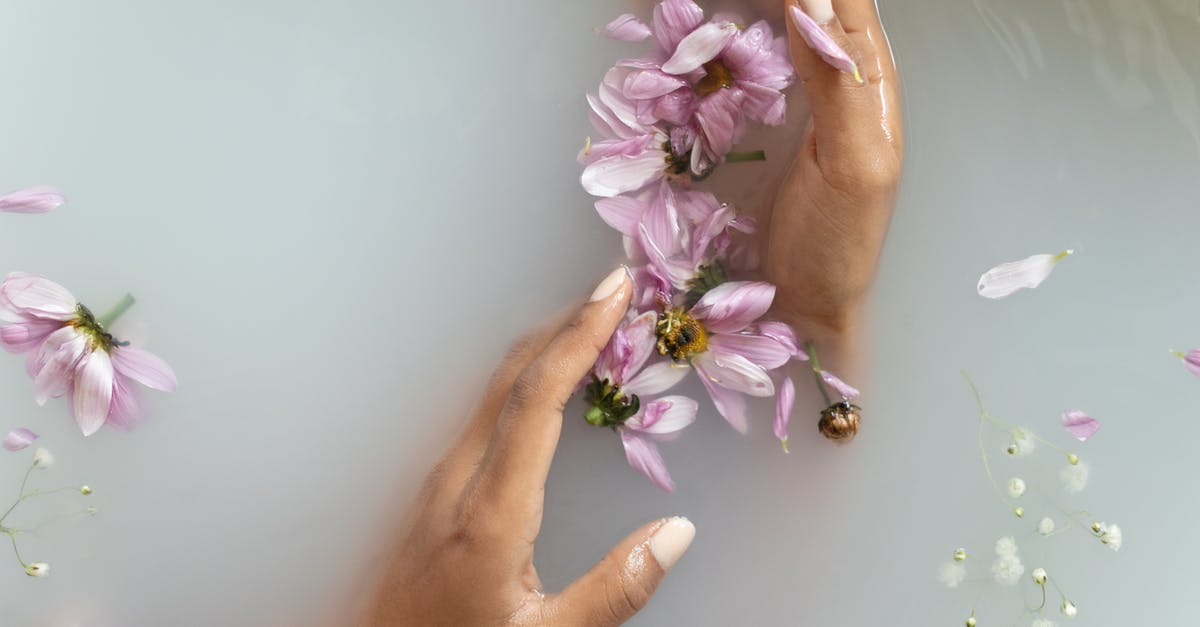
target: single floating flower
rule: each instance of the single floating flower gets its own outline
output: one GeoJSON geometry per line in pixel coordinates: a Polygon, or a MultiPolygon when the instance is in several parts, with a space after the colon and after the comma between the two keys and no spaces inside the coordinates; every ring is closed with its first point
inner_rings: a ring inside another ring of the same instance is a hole
{"type": "Polygon", "coordinates": [[[10,451],[17,451],[28,447],[31,443],[39,438],[38,434],[26,428],[18,428],[7,434],[3,440],[3,447],[10,451]]]}
{"type": "Polygon", "coordinates": [[[1036,449],[1036,439],[1031,431],[1023,427],[1018,427],[1013,434],[1013,439],[1011,444],[1007,451],[1010,454],[1018,457],[1025,457],[1030,455],[1036,449]]]}
{"type": "Polygon", "coordinates": [[[1076,494],[1083,491],[1087,484],[1089,477],[1089,468],[1086,463],[1081,462],[1065,467],[1060,473],[1060,479],[1066,492],[1070,494],[1076,494]]]}
{"type": "Polygon", "coordinates": [[[1081,442],[1085,442],[1098,431],[1100,427],[1100,423],[1085,413],[1079,410],[1070,410],[1062,413],[1062,423],[1065,430],[1071,435],[1081,442]]]}
{"type": "Polygon", "coordinates": [[[995,581],[1003,585],[1012,586],[1017,584],[1020,580],[1024,573],[1024,566],[1018,555],[1001,555],[997,557],[992,566],[992,573],[995,581]]]}
{"type": "Polygon", "coordinates": [[[40,578],[49,575],[49,564],[44,562],[36,562],[25,565],[24,569],[28,576],[40,578]]]}
{"type": "Polygon", "coordinates": [[[1061,612],[1069,618],[1074,618],[1077,614],[1077,607],[1069,600],[1064,600],[1061,607],[1061,612]]]}
{"type": "Polygon", "coordinates": [[[1035,583],[1039,585],[1044,585],[1048,578],[1046,571],[1042,568],[1036,568],[1032,573],[1032,578],[1035,583]]]}
{"type": "Polygon", "coordinates": [[[38,448],[35,452],[33,463],[34,467],[44,469],[54,464],[54,457],[50,451],[44,448],[38,448]]]}
{"type": "Polygon", "coordinates": [[[1049,517],[1045,517],[1038,523],[1038,533],[1044,536],[1048,536],[1054,532],[1056,525],[1053,519],[1049,517]]]}
{"type": "Polygon", "coordinates": [[[1101,542],[1116,552],[1120,550],[1122,543],[1122,532],[1118,525],[1112,524],[1100,523],[1099,526],[1100,529],[1099,536],[1101,542]]]}
{"type": "Polygon", "coordinates": [[[1001,264],[984,273],[979,280],[977,288],[980,296],[991,299],[998,299],[1006,297],[1020,290],[1036,288],[1045,280],[1060,261],[1073,253],[1073,250],[1067,250],[1055,255],[1047,254],[1034,255],[1023,260],[1001,264]]]}
{"type": "Polygon", "coordinates": [[[57,189],[47,186],[37,186],[13,192],[0,197],[0,211],[12,213],[44,213],[52,210],[60,206],[65,202],[65,198],[57,189]]]}
{"type": "Polygon", "coordinates": [[[966,577],[966,569],[964,565],[958,562],[950,562],[941,565],[939,568],[938,578],[941,583],[949,588],[955,588],[959,586],[966,577]]]}
{"type": "Polygon", "coordinates": [[[1010,479],[1007,485],[1007,490],[1010,497],[1015,499],[1020,497],[1026,492],[1026,484],[1020,477],[1015,477],[1010,479]]]}
{"type": "Polygon", "coordinates": [[[0,325],[0,345],[10,352],[27,354],[27,370],[34,380],[36,399],[39,405],[51,398],[70,395],[73,414],[83,434],[91,435],[106,423],[121,428],[129,428],[140,415],[139,404],[134,392],[133,383],[168,392],[176,388],[176,375],[163,360],[146,351],[119,341],[104,328],[134,302],[129,296],[111,313],[98,319],[62,286],[42,277],[15,271],[0,282],[0,316],[8,322],[0,325]]]}

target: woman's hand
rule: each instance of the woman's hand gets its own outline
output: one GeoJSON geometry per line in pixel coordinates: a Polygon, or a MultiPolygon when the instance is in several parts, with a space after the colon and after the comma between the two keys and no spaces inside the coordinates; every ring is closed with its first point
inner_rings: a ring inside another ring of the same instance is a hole
{"type": "Polygon", "coordinates": [[[543,513],[544,486],[560,431],[564,406],[597,357],[625,313],[633,286],[622,267],[605,279],[567,325],[551,336],[547,332],[518,344],[498,371],[465,433],[428,478],[415,509],[415,519],[394,554],[365,624],[372,625],[468,626],[513,625],[620,625],[644,606],[666,572],[683,555],[694,535],[694,526],[684,518],[660,519],[633,532],[585,575],[558,594],[545,595],[531,560],[543,513]]]}
{"type": "Polygon", "coordinates": [[[766,243],[765,268],[768,279],[778,285],[776,313],[795,326],[799,336],[839,349],[854,324],[875,271],[896,199],[903,158],[903,133],[898,82],[891,52],[872,0],[788,0],[785,6],[792,58],[813,112],[788,175],[782,183],[771,212],[766,243]],[[793,5],[806,12],[857,63],[863,82],[827,64],[806,44],[791,13],[793,5]]]}

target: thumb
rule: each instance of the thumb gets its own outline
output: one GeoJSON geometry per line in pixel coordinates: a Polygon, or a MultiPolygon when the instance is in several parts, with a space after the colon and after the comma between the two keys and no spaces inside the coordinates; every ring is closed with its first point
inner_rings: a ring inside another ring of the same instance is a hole
{"type": "Polygon", "coordinates": [[[681,558],[695,537],[695,527],[687,518],[673,517],[659,520],[645,525],[624,539],[587,573],[551,600],[551,614],[561,619],[562,624],[597,626],[621,625],[645,606],[668,570],[681,558]]]}

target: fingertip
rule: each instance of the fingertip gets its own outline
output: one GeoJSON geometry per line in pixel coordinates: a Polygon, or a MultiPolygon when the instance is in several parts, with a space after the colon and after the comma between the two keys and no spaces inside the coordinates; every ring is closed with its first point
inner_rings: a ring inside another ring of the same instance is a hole
{"type": "Polygon", "coordinates": [[[655,531],[649,541],[650,551],[663,571],[669,571],[678,561],[688,549],[695,537],[696,529],[693,523],[685,517],[677,516],[666,519],[655,531]]]}
{"type": "Polygon", "coordinates": [[[589,298],[589,302],[600,302],[611,298],[617,294],[621,289],[629,284],[632,276],[627,266],[621,265],[608,274],[596,287],[589,298]]]}

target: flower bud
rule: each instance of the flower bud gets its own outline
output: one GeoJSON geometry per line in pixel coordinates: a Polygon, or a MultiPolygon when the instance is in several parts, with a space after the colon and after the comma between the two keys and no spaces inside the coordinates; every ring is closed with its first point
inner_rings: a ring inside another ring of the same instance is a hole
{"type": "Polygon", "coordinates": [[[1061,609],[1062,613],[1067,617],[1072,618],[1077,615],[1077,608],[1072,602],[1068,600],[1064,600],[1061,609]]]}
{"type": "Polygon", "coordinates": [[[91,495],[93,491],[88,485],[84,485],[80,487],[80,493],[85,496],[91,495]]]}
{"type": "Polygon", "coordinates": [[[847,401],[841,401],[830,406],[820,413],[819,430],[826,438],[837,441],[852,439],[857,433],[861,418],[861,408],[847,401]]]}
{"type": "Polygon", "coordinates": [[[1017,518],[1023,518],[1025,511],[1023,507],[1017,506],[1013,511],[1017,518]]]}
{"type": "Polygon", "coordinates": [[[1076,465],[1080,462],[1078,455],[1074,454],[1075,453],[1071,453],[1067,455],[1068,463],[1072,465],[1076,465]]]}
{"type": "Polygon", "coordinates": [[[48,563],[42,562],[38,562],[34,563],[26,564],[24,568],[27,575],[33,577],[44,577],[48,575],[49,569],[48,563]]]}
{"type": "Polygon", "coordinates": [[[971,615],[965,622],[966,627],[976,627],[977,623],[975,617],[971,615]]]}
{"type": "Polygon", "coordinates": [[[1006,449],[1007,454],[1011,456],[1015,456],[1019,451],[1019,447],[1015,444],[1010,444],[1006,449]]]}
{"type": "Polygon", "coordinates": [[[1048,579],[1046,571],[1042,568],[1038,568],[1033,571],[1032,576],[1035,583],[1039,585],[1044,585],[1048,579]]]}
{"type": "Polygon", "coordinates": [[[1101,523],[1097,522],[1093,522],[1091,526],[1092,533],[1098,534],[1102,533],[1103,527],[1101,523]]]}
{"type": "Polygon", "coordinates": [[[966,549],[960,548],[955,551],[953,556],[955,561],[961,562],[965,560],[967,556],[966,549]]]}

